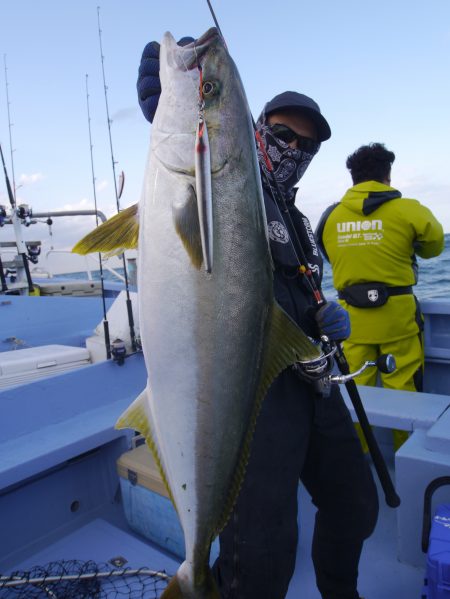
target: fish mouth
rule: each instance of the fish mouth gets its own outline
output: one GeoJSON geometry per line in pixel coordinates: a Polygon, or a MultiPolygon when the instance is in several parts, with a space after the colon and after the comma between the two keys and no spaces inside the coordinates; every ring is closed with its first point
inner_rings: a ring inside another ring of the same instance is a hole
{"type": "Polygon", "coordinates": [[[189,70],[191,70],[199,65],[200,60],[214,44],[223,39],[216,27],[212,27],[196,40],[180,48],[183,53],[183,66],[189,70]]]}

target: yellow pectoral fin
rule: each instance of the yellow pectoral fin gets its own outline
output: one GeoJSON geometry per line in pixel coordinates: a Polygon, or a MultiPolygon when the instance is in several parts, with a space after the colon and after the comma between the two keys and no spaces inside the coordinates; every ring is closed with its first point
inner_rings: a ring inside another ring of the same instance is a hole
{"type": "Polygon", "coordinates": [[[134,204],[111,218],[87,235],[76,244],[72,250],[72,252],[83,255],[95,252],[107,252],[111,255],[122,253],[124,249],[133,249],[137,247],[138,243],[139,226],[138,213],[138,204],[134,204]]]}
{"type": "Polygon", "coordinates": [[[148,401],[149,388],[147,387],[125,411],[119,418],[114,428],[120,429],[129,428],[137,431],[145,437],[146,443],[152,453],[164,484],[175,508],[176,506],[169,484],[162,458],[154,432],[152,423],[149,417],[149,411],[146,405],[148,401]]]}
{"type": "Polygon", "coordinates": [[[203,261],[200,228],[196,196],[193,188],[189,187],[181,200],[175,201],[172,207],[172,212],[175,229],[182,242],[184,247],[190,258],[193,265],[196,269],[200,269],[203,261]]]}

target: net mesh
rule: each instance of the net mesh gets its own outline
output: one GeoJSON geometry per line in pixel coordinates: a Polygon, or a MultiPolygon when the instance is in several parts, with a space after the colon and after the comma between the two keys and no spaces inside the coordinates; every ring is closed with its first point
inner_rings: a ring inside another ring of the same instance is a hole
{"type": "Polygon", "coordinates": [[[171,576],[162,571],[155,571],[148,568],[114,568],[110,564],[76,560],[64,561],[50,562],[44,566],[36,566],[27,571],[16,571],[8,575],[0,576],[0,599],[113,599],[117,598],[140,599],[159,599],[171,576]]]}

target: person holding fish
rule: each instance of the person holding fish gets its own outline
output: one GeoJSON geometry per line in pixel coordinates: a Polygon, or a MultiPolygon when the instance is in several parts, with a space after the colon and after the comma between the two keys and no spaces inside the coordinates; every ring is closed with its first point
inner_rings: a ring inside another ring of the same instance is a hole
{"type": "MultiPolygon", "coordinates": [[[[213,577],[223,599],[283,599],[294,571],[298,538],[297,521],[297,495],[299,478],[303,482],[317,508],[312,551],[318,589],[323,599],[360,599],[357,588],[358,566],[364,542],[374,530],[378,513],[378,498],[370,468],[364,456],[350,416],[338,388],[334,386],[328,396],[322,394],[292,366],[285,366],[269,387],[257,418],[244,479],[220,531],[220,555],[213,567],[213,577]]],[[[257,152],[273,272],[273,294],[277,304],[308,337],[319,341],[321,334],[338,343],[350,335],[348,313],[336,302],[328,302],[318,309],[305,273],[300,268],[294,238],[300,243],[309,275],[319,287],[322,275],[322,259],[308,219],[295,205],[297,185],[322,143],[331,137],[331,130],[317,103],[307,96],[290,90],[276,96],[266,104],[256,123],[257,152]],[[278,202],[273,191],[274,187],[282,194],[283,206],[278,202]]],[[[153,122],[161,94],[160,69],[160,44],[151,41],[143,50],[137,85],[139,103],[146,119],[153,122]]],[[[189,575],[178,572],[179,580],[164,597],[193,597],[192,591],[182,591],[189,575]]],[[[187,49],[180,60],[190,69],[188,50],[192,45],[200,56],[200,41],[196,49],[193,38],[182,38],[177,45],[187,49]]],[[[217,597],[213,583],[207,582],[195,597],[217,597]]],[[[221,377],[224,363],[215,363],[216,376],[221,377]]],[[[204,276],[214,276],[216,265],[215,261],[204,276]]],[[[214,94],[211,88],[201,83],[205,95],[214,94]]],[[[211,154],[214,155],[214,139],[210,138],[211,154]]],[[[231,138],[231,145],[239,146],[239,140],[231,138]]],[[[239,241],[237,228],[233,240],[239,241]]],[[[236,130],[241,133],[246,124],[236,130]]]]}

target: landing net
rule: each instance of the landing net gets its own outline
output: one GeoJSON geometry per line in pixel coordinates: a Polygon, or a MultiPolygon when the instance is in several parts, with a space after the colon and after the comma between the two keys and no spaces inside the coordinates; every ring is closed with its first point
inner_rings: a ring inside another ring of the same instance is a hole
{"type": "Polygon", "coordinates": [[[5,576],[0,576],[0,599],[123,599],[159,599],[171,576],[162,571],[157,571],[146,568],[135,569],[127,568],[112,568],[110,564],[87,561],[70,560],[52,562],[42,566],[36,566],[27,571],[17,571],[5,576]]]}

